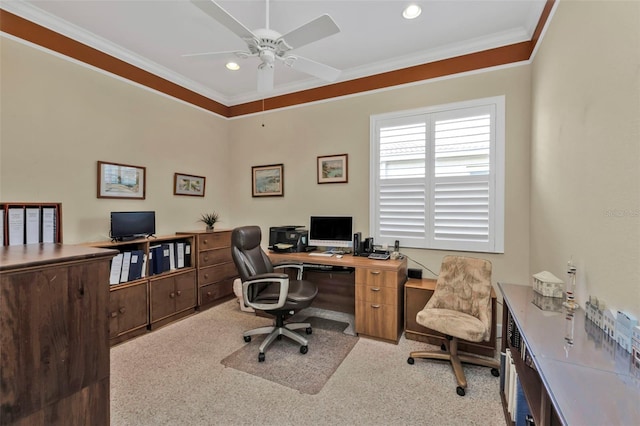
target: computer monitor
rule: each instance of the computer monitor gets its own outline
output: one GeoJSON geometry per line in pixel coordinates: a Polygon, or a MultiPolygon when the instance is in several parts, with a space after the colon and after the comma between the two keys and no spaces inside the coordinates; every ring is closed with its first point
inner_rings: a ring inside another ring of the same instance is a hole
{"type": "Polygon", "coordinates": [[[309,239],[309,245],[329,248],[338,247],[353,247],[353,218],[350,216],[310,216],[309,239]]]}
{"type": "Polygon", "coordinates": [[[147,237],[155,234],[155,211],[134,211],[132,212],[111,212],[111,225],[110,234],[111,238],[118,241],[129,240],[140,237],[147,237]]]}

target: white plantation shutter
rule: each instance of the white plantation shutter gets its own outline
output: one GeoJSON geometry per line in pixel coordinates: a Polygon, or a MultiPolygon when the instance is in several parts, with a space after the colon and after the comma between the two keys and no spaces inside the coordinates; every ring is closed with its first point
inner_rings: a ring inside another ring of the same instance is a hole
{"type": "Polygon", "coordinates": [[[372,117],[371,234],[377,243],[391,244],[397,239],[403,247],[429,248],[470,251],[499,252],[503,250],[503,217],[504,99],[500,97],[418,111],[405,112],[372,117]]]}

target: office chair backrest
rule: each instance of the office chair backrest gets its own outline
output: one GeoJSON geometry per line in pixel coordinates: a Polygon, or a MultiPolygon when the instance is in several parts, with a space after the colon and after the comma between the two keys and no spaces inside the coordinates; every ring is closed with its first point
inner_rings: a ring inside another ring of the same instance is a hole
{"type": "MultiPolygon", "coordinates": [[[[243,227],[235,228],[232,232],[231,242],[232,246],[232,257],[242,280],[245,281],[258,274],[269,273],[273,272],[273,267],[268,257],[261,248],[261,229],[257,226],[247,226],[243,227]]],[[[254,296],[261,291],[264,286],[251,286],[254,290],[253,294],[254,296]]]]}
{"type": "MultiPolygon", "coordinates": [[[[485,323],[491,324],[491,286],[492,264],[488,260],[469,257],[455,256],[444,256],[434,293],[425,308],[447,309],[465,313],[473,316],[485,323]]],[[[490,334],[490,325],[487,330],[490,334]]]]}

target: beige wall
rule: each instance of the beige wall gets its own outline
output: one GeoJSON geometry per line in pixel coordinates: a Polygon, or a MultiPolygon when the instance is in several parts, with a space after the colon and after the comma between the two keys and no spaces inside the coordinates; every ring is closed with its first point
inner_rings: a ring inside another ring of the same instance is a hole
{"type": "MultiPolygon", "coordinates": [[[[258,224],[266,233],[272,225],[308,225],[310,214],[345,214],[354,216],[355,230],[369,236],[369,116],[375,114],[498,95],[506,95],[506,209],[505,254],[485,255],[494,262],[494,281],[528,282],[529,234],[530,74],[529,66],[524,65],[500,70],[453,78],[310,105],[232,120],[230,124],[231,163],[234,170],[231,194],[236,224],[258,224]],[[281,198],[251,198],[251,166],[283,163],[285,172],[285,196],[281,198]],[[316,184],[316,156],[339,154],[349,154],[349,184],[316,184]]],[[[404,250],[409,256],[437,273],[445,252],[433,250],[404,250]]],[[[416,263],[410,262],[410,267],[419,267],[416,263]]]]}
{"type": "MultiPolygon", "coordinates": [[[[195,221],[203,211],[218,210],[222,215],[224,228],[247,224],[260,224],[265,234],[272,225],[307,225],[311,214],[346,214],[354,216],[356,230],[369,234],[369,116],[374,114],[498,95],[506,95],[506,238],[504,254],[487,255],[494,263],[494,281],[526,282],[528,278],[529,234],[530,67],[526,65],[446,79],[231,120],[227,120],[6,38],[2,40],[2,114],[0,174],[0,201],[59,201],[63,203],[64,241],[68,243],[105,240],[109,229],[108,215],[111,210],[156,210],[158,235],[203,227],[195,221]],[[147,197],[145,201],[96,199],[96,160],[110,161],[147,167],[147,197]],[[283,163],[285,168],[285,197],[251,198],[251,166],[283,163]],[[318,185],[316,181],[316,156],[349,153],[349,184],[318,185]],[[207,196],[203,198],[173,196],[172,189],[174,171],[207,176],[207,196]]],[[[437,273],[444,252],[432,250],[404,250],[410,257],[437,273]]],[[[409,267],[421,267],[411,261],[409,267]]]]}
{"type": "Polygon", "coordinates": [[[532,168],[531,191],[531,272],[547,270],[566,280],[566,265],[571,256],[578,269],[578,300],[583,306],[589,294],[602,298],[611,308],[622,309],[640,317],[640,1],[583,2],[561,1],[532,66],[532,168]]]}
{"type": "Polygon", "coordinates": [[[217,209],[227,222],[231,216],[227,190],[230,179],[228,165],[228,125],[226,120],[193,107],[7,38],[0,38],[1,57],[0,200],[22,202],[61,202],[63,213],[63,238],[65,243],[108,240],[110,211],[129,210],[156,210],[157,234],[168,234],[180,230],[202,229],[204,225],[196,223],[201,213],[217,209]],[[147,173],[146,200],[97,199],[97,160],[144,166],[147,173]],[[173,196],[173,179],[175,171],[207,177],[206,197],[173,196]]]}

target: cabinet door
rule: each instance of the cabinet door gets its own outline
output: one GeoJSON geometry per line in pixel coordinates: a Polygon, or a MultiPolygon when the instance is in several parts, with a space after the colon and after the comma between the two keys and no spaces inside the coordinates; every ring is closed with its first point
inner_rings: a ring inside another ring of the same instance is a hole
{"type": "Polygon", "coordinates": [[[177,312],[194,307],[196,304],[196,292],[195,271],[191,271],[191,272],[175,276],[175,306],[174,311],[177,312]]]}
{"type": "Polygon", "coordinates": [[[151,322],[153,322],[169,316],[175,312],[175,300],[176,296],[174,275],[150,281],[150,296],[151,300],[150,313],[151,322]]]}
{"type": "Polygon", "coordinates": [[[133,286],[117,289],[110,292],[109,311],[109,331],[110,339],[137,329],[146,327],[148,323],[148,310],[147,287],[147,281],[133,286]]]}
{"type": "MultiPolygon", "coordinates": [[[[0,419],[2,424],[10,424],[31,414],[47,416],[46,409],[66,414],[67,424],[83,424],[78,413],[87,408],[81,404],[90,398],[95,404],[84,419],[86,421],[93,412],[108,410],[108,400],[92,400],[95,396],[88,387],[104,379],[108,387],[109,367],[108,328],[106,317],[108,302],[109,261],[95,261],[62,266],[55,265],[23,272],[0,274],[0,345],[2,353],[2,365],[0,369],[1,397],[0,419]],[[77,398],[81,393],[85,399],[77,398]],[[65,413],[62,407],[69,408],[65,413]]],[[[92,424],[107,424],[104,418],[92,424]]],[[[28,420],[17,424],[30,424],[28,420]]]]}

